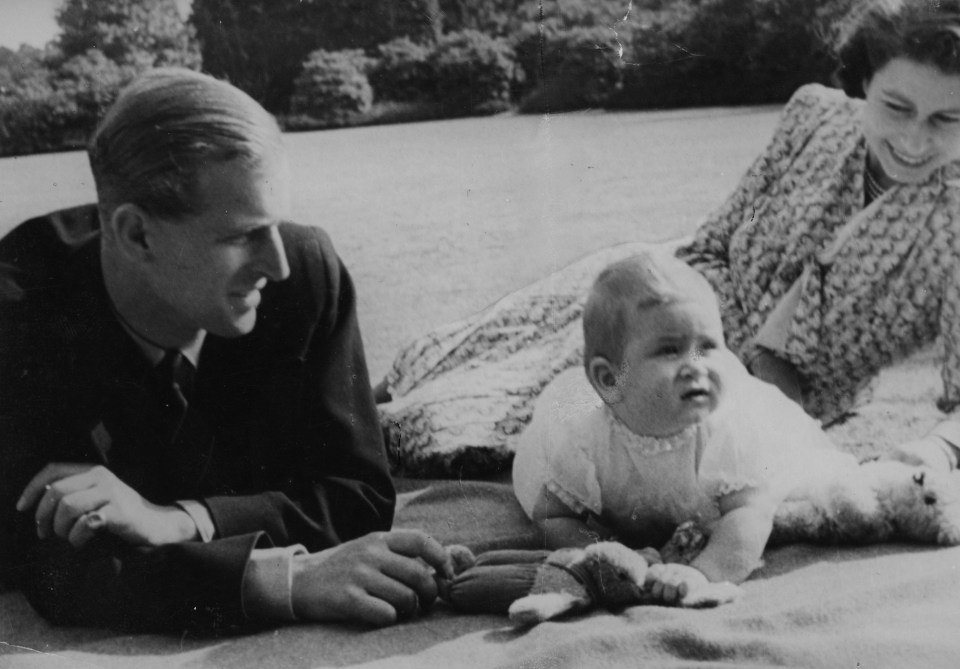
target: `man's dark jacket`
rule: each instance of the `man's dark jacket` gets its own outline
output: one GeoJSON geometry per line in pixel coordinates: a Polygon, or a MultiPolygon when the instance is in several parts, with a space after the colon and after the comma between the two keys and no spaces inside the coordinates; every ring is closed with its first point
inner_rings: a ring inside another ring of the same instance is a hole
{"type": "Polygon", "coordinates": [[[313,552],[391,525],[395,498],[363,354],[352,283],[324,231],[285,223],[280,229],[291,271],[289,279],[265,287],[253,332],[237,338],[206,337],[187,417],[172,444],[165,441],[155,375],[141,350],[113,315],[102,278],[96,208],[88,205],[23,222],[0,242],[0,550],[9,583],[21,588],[35,608],[52,622],[140,629],[233,629],[246,623],[241,604],[241,581],[252,549],[301,543],[313,552]],[[125,545],[107,534],[79,551],[60,538],[37,540],[32,511],[17,514],[14,503],[28,481],[49,462],[102,463],[149,501],[163,505],[190,498],[205,504],[216,526],[216,540],[144,549],[125,545]]]}

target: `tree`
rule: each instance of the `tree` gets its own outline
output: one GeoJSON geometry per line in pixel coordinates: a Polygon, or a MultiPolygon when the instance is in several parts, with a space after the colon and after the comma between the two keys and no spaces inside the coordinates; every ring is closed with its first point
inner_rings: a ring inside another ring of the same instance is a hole
{"type": "Polygon", "coordinates": [[[99,51],[104,57],[118,65],[181,66],[197,69],[200,65],[200,53],[193,27],[185,23],[179,13],[175,0],[67,0],[57,12],[56,18],[62,32],[57,43],[61,52],[62,62],[87,54],[92,48],[99,51]]]}
{"type": "Polygon", "coordinates": [[[295,80],[309,54],[319,49],[334,51],[360,48],[372,54],[375,47],[398,37],[405,36],[418,43],[434,42],[439,34],[440,16],[437,0],[194,0],[191,20],[200,41],[205,69],[212,74],[227,78],[274,112],[287,112],[295,80]]]}

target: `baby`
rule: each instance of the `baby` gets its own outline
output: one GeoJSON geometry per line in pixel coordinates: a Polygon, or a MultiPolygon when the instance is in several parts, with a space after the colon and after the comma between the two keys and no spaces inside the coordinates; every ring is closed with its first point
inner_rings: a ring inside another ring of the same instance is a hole
{"type": "Polygon", "coordinates": [[[548,547],[585,546],[598,540],[615,539],[633,546],[661,546],[680,523],[692,519],[708,529],[710,540],[691,565],[669,564],[651,566],[646,581],[654,596],[673,604],[706,582],[741,582],[757,567],[771,530],[775,509],[812,460],[810,448],[832,448],[818,424],[775,387],[752,378],[725,344],[717,301],[707,281],[688,265],[670,256],[650,252],[621,261],[605,269],[593,284],[583,315],[586,382],[580,369],[561,374],[538,398],[532,422],[520,438],[513,470],[515,493],[525,511],[537,523],[548,547]]]}

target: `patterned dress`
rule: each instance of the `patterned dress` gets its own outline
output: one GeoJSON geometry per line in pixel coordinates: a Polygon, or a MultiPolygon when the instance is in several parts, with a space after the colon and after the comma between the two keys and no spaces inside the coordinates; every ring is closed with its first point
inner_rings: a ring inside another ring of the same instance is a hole
{"type": "Polygon", "coordinates": [[[800,89],[789,102],[771,142],[724,205],[703,223],[692,242],[677,253],[709,278],[721,301],[727,344],[746,361],[752,356],[755,337],[791,288],[794,293],[780,353],[798,368],[804,389],[804,405],[808,413],[829,422],[854,407],[858,393],[884,366],[943,335],[944,345],[942,410],[952,410],[960,400],[960,274],[960,164],[954,163],[935,171],[922,184],[894,186],[864,208],[864,169],[867,152],[860,122],[861,101],[850,100],[840,91],[811,84],[800,89]]]}
{"type": "MultiPolygon", "coordinates": [[[[960,401],[960,294],[957,267],[960,245],[960,163],[935,171],[923,184],[895,186],[864,209],[865,142],[860,127],[860,104],[837,90],[811,84],[800,89],[786,107],[773,139],[720,209],[708,217],[692,241],[678,254],[705,274],[719,295],[729,347],[746,360],[753,351],[752,340],[781,299],[796,285],[797,307],[790,315],[784,352],[806,379],[804,403],[808,413],[829,422],[853,407],[858,393],[883,366],[943,335],[944,347],[942,410],[952,410],[960,401]]],[[[501,300],[488,309],[419,338],[400,352],[386,378],[394,400],[380,408],[395,472],[426,477],[488,475],[507,470],[538,393],[562,370],[582,362],[582,306],[592,281],[604,266],[650,246],[638,243],[606,248],[501,300]]]]}

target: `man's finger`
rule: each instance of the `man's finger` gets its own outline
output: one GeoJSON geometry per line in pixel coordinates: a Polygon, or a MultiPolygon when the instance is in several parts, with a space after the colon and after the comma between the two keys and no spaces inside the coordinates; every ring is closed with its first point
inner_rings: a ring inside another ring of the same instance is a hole
{"type": "Polygon", "coordinates": [[[392,554],[385,558],[380,567],[382,573],[407,587],[415,592],[418,598],[420,608],[427,609],[432,605],[437,596],[437,586],[431,569],[418,559],[405,557],[398,554],[392,554]]]}
{"type": "MultiPolygon", "coordinates": [[[[60,508],[60,504],[64,495],[72,494],[95,486],[97,481],[95,477],[89,476],[90,470],[86,469],[74,473],[44,486],[42,495],[36,505],[35,516],[38,536],[42,539],[55,534],[54,519],[60,508]]],[[[65,473],[68,469],[60,472],[65,473]]]]}
{"type": "Polygon", "coordinates": [[[23,512],[36,504],[52,484],[60,480],[90,470],[94,465],[89,464],[73,463],[51,463],[44,467],[38,474],[34,476],[24,489],[16,505],[16,510],[23,512]]]}
{"type": "Polygon", "coordinates": [[[94,538],[98,532],[106,526],[106,521],[100,511],[93,511],[84,514],[77,519],[67,536],[67,540],[75,547],[80,548],[87,544],[90,540],[94,538]]]}
{"type": "Polygon", "coordinates": [[[418,530],[397,530],[387,534],[385,538],[386,544],[393,552],[410,557],[420,558],[447,578],[453,578],[455,574],[453,564],[449,554],[440,543],[428,535],[418,530]]]}
{"type": "Polygon", "coordinates": [[[101,486],[95,486],[62,496],[56,506],[52,521],[52,530],[58,536],[67,538],[78,519],[85,514],[98,510],[111,500],[101,486]]]}
{"type": "Polygon", "coordinates": [[[394,579],[384,574],[377,573],[365,583],[365,590],[369,595],[390,605],[394,611],[394,619],[408,619],[417,615],[422,609],[419,595],[413,589],[394,579]]]}
{"type": "Polygon", "coordinates": [[[352,603],[352,610],[343,611],[343,619],[360,621],[374,626],[381,627],[393,624],[398,620],[398,614],[396,609],[384,600],[365,593],[352,603]]]}

